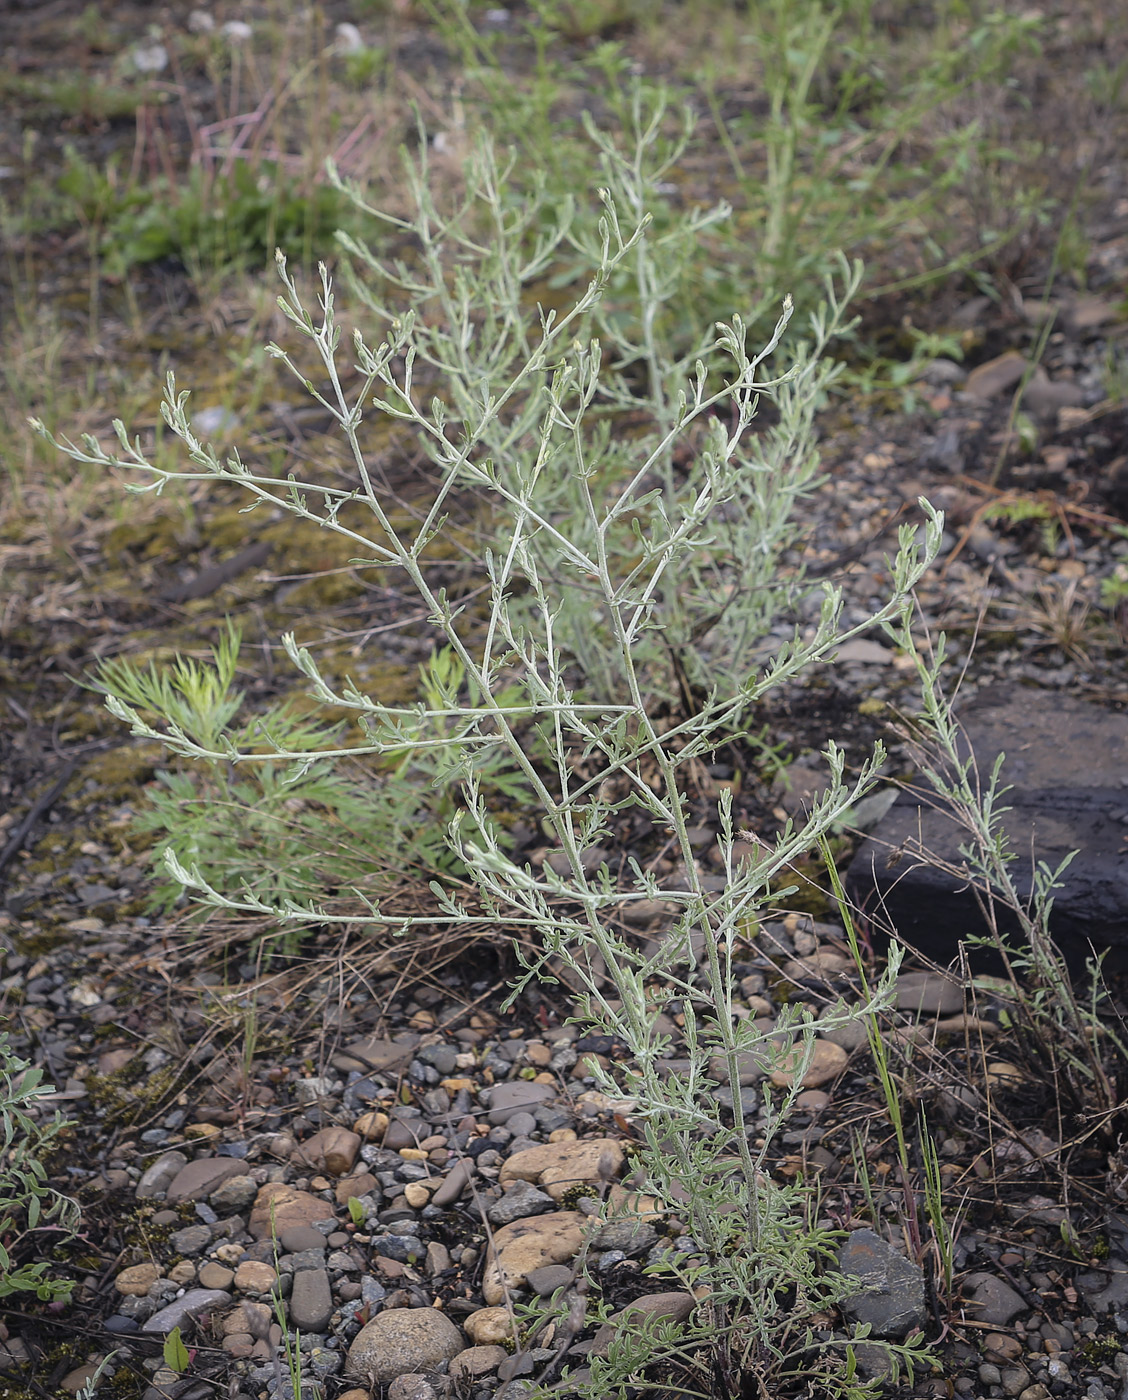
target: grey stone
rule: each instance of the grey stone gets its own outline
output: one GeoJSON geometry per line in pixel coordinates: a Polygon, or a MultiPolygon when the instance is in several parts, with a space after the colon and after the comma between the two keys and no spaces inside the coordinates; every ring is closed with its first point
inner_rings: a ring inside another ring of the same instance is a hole
{"type": "Polygon", "coordinates": [[[474,1175],[476,1169],[472,1159],[465,1158],[459,1160],[444,1178],[442,1183],[431,1198],[431,1204],[442,1209],[454,1204],[460,1196],[474,1175]]]}
{"type": "MultiPolygon", "coordinates": [[[[832,1029],[823,1029],[820,1025],[819,1036],[830,1041],[851,1054],[868,1045],[868,1035],[865,1018],[860,1017],[832,1029]]],[[[820,1012],[820,1021],[842,1013],[844,1003],[840,1001],[825,1005],[820,1012]]]]}
{"type": "Polygon", "coordinates": [[[972,1320],[994,1326],[1004,1326],[1017,1316],[1029,1310],[1029,1304],[1011,1285],[993,1274],[985,1272],[975,1272],[964,1278],[964,1288],[970,1304],[969,1315],[972,1320]]]}
{"type": "Polygon", "coordinates": [[[532,1134],[536,1128],[536,1119],[532,1114],[526,1111],[518,1111],[510,1116],[506,1123],[506,1128],[517,1136],[526,1137],[532,1134]]]}
{"type": "Polygon", "coordinates": [[[311,1226],[293,1226],[279,1231],[279,1243],[286,1253],[295,1254],[313,1250],[320,1251],[323,1255],[327,1247],[325,1235],[311,1226]]]}
{"type": "Polygon", "coordinates": [[[457,1049],[451,1046],[440,1044],[434,1044],[423,1048],[418,1051],[416,1058],[428,1065],[432,1066],[441,1075],[446,1076],[454,1073],[457,1066],[458,1053],[457,1049]]]}
{"type": "Polygon", "coordinates": [[[933,1015],[950,1016],[958,1013],[964,1009],[964,994],[960,985],[951,979],[929,971],[903,973],[897,977],[894,996],[894,1005],[899,1009],[919,1015],[933,1015]]]}
{"type": "Polygon", "coordinates": [[[569,1285],[575,1277],[575,1270],[565,1265],[547,1265],[530,1271],[527,1277],[528,1284],[539,1297],[550,1297],[558,1288],[569,1285]]]}
{"type": "Polygon", "coordinates": [[[168,1186],[166,1199],[171,1204],[187,1201],[198,1201],[206,1199],[226,1181],[233,1177],[244,1175],[244,1164],[233,1158],[205,1157],[190,1162],[180,1170],[168,1186]]]}
{"type": "Polygon", "coordinates": [[[1096,1313],[1119,1312],[1128,1312],[1128,1271],[1122,1268],[1093,1271],[1080,1274],[1076,1280],[1083,1293],[1090,1308],[1096,1313]]]}
{"type": "Polygon", "coordinates": [[[872,1335],[882,1338],[900,1338],[923,1326],[926,1318],[924,1280],[922,1271],[901,1255],[873,1231],[863,1228],[852,1232],[839,1252],[838,1265],[843,1275],[860,1285],[860,1291],[844,1299],[843,1310],[854,1322],[870,1324],[872,1335]]]}
{"type": "Polygon", "coordinates": [[[372,1038],[350,1042],[339,1052],[331,1057],[330,1063],[337,1069],[346,1071],[396,1073],[406,1068],[415,1055],[415,1050],[420,1038],[417,1034],[411,1033],[395,1040],[372,1038]]]}
{"type": "Polygon", "coordinates": [[[652,1248],[658,1239],[658,1233],[653,1224],[643,1219],[612,1219],[600,1228],[593,1241],[593,1246],[600,1251],[622,1252],[627,1255],[638,1255],[652,1248]]]}
{"type": "Polygon", "coordinates": [[[398,1377],[392,1382],[387,1391],[388,1400],[437,1400],[437,1393],[431,1381],[425,1374],[409,1373],[398,1377]]]}
{"type": "Polygon", "coordinates": [[[893,1359],[886,1348],[875,1343],[867,1342],[859,1342],[854,1348],[859,1370],[864,1379],[882,1382],[890,1381],[893,1377],[893,1359]]]}
{"type": "Polygon", "coordinates": [[[305,1332],[321,1332],[326,1328],[333,1311],[333,1301],[328,1274],[324,1268],[311,1268],[295,1273],[288,1308],[289,1319],[293,1326],[305,1332]]]}
{"type": "Polygon", "coordinates": [[[557,1202],[530,1182],[518,1179],[510,1184],[502,1197],[487,1208],[487,1217],[493,1225],[506,1225],[515,1220],[555,1210],[557,1202]]]}
{"type": "Polygon", "coordinates": [[[323,1268],[327,1263],[325,1246],[320,1249],[311,1249],[296,1251],[285,1256],[280,1262],[280,1268],[292,1273],[297,1273],[305,1270],[323,1268]]]}
{"type": "Polygon", "coordinates": [[[186,1227],[169,1235],[169,1243],[177,1253],[190,1257],[200,1255],[213,1239],[213,1229],[205,1223],[186,1227]]]}
{"type": "Polygon", "coordinates": [[[249,1208],[255,1201],[258,1190],[258,1183],[250,1176],[244,1174],[231,1177],[208,1196],[209,1204],[222,1214],[239,1213],[249,1208]]]}
{"type": "Polygon", "coordinates": [[[383,1312],[363,1327],[350,1346],[345,1367],[348,1378],[369,1383],[373,1381],[386,1385],[400,1376],[433,1369],[445,1361],[449,1362],[465,1348],[465,1342],[461,1332],[445,1314],[433,1308],[399,1308],[383,1312]]]}
{"type": "MultiPolygon", "coordinates": [[[[1001,777],[1009,786],[1002,823],[1018,858],[1010,868],[1022,900],[1030,894],[1031,854],[1055,867],[1072,851],[1079,851],[1057,889],[1049,928],[1065,952],[1080,961],[1088,954],[1088,943],[1128,947],[1128,866],[1123,859],[1123,815],[1128,805],[1128,717],[1067,695],[1030,690],[1018,694],[1000,689],[985,692],[960,715],[981,773],[986,776],[999,752],[1007,754],[1001,777]]],[[[961,936],[987,931],[976,900],[965,881],[919,862],[913,854],[919,844],[960,867],[959,847],[967,836],[923,785],[904,794],[859,850],[846,876],[847,894],[860,909],[887,919],[908,942],[944,963],[952,957],[961,936]]],[[[1005,933],[1016,926],[999,910],[1005,933]]]]}
{"type": "Polygon", "coordinates": [[[188,1164],[188,1158],[183,1152],[173,1150],[163,1154],[144,1171],[135,1188],[135,1196],[139,1199],[148,1199],[164,1196],[170,1184],[188,1164]]]}
{"type": "Polygon", "coordinates": [[[530,1109],[555,1097],[555,1088],[551,1085],[519,1080],[513,1080],[495,1085],[491,1092],[489,1108],[489,1122],[494,1126],[504,1124],[513,1114],[530,1109]]]}
{"type": "Polygon", "coordinates": [[[231,1294],[223,1290],[211,1289],[192,1289],[154,1314],[143,1324],[142,1331],[147,1334],[171,1332],[176,1327],[186,1330],[189,1323],[195,1321],[201,1314],[213,1312],[228,1307],[232,1301],[231,1294]]]}
{"type": "Polygon", "coordinates": [[[1023,406],[1036,417],[1053,419],[1062,407],[1079,407],[1085,403],[1086,395],[1082,386],[1071,380],[1051,380],[1040,365],[1032,375],[1023,397],[1023,406]]]}
{"type": "Polygon", "coordinates": [[[639,1298],[617,1313],[597,1330],[591,1346],[591,1354],[598,1356],[606,1356],[618,1329],[632,1323],[645,1327],[648,1318],[669,1322],[682,1323],[688,1319],[697,1305],[697,1300],[689,1293],[672,1291],[667,1293],[653,1294],[639,1298]]]}

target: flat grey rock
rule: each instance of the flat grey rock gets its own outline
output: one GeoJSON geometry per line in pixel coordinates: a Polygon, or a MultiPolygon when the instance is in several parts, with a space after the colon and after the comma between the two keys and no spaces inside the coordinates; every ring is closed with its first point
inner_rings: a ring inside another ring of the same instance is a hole
{"type": "MultiPolygon", "coordinates": [[[[1128,947],[1128,716],[1061,694],[1016,688],[983,693],[961,716],[984,783],[999,752],[1006,755],[1001,779],[1012,788],[1001,801],[1010,809],[1002,819],[1016,857],[1010,868],[1021,898],[1028,897],[1031,885],[1031,854],[1055,868],[1072,851],[1078,852],[1056,893],[1050,930],[1066,954],[1082,960],[1089,944],[1128,947]]],[[[922,846],[958,866],[966,834],[946,812],[937,809],[926,783],[902,795],[859,850],[847,874],[846,889],[854,903],[881,928],[891,924],[905,941],[943,962],[955,955],[958,940],[987,930],[974,896],[961,880],[923,864],[913,853],[922,846]]]]}
{"type": "Polygon", "coordinates": [[[142,1331],[146,1333],[167,1333],[178,1327],[185,1330],[189,1322],[194,1321],[202,1314],[221,1311],[230,1305],[232,1299],[231,1294],[223,1290],[195,1288],[187,1291],[182,1296],[158,1311],[143,1324],[142,1331]]]}
{"type": "Polygon", "coordinates": [[[872,1335],[881,1338],[901,1338],[924,1325],[926,1318],[924,1280],[922,1271],[871,1230],[861,1229],[852,1232],[839,1252],[838,1262],[841,1273],[859,1285],[859,1290],[843,1300],[843,1311],[853,1321],[870,1326],[872,1335]]]}
{"type": "Polygon", "coordinates": [[[189,1158],[182,1152],[173,1150],[163,1154],[146,1169],[137,1184],[135,1194],[138,1199],[150,1199],[154,1197],[163,1197],[171,1183],[188,1164],[189,1158]]]}
{"type": "Polygon", "coordinates": [[[978,1322],[993,1326],[1005,1326],[1018,1316],[1030,1310],[1027,1302],[1009,1283],[993,1274],[985,1272],[978,1272],[968,1275],[963,1282],[963,1287],[969,1303],[969,1316],[978,1322]]]}
{"type": "Polygon", "coordinates": [[[534,1109],[541,1104],[555,1097],[555,1088],[550,1085],[520,1080],[498,1083],[492,1088],[489,1104],[489,1122],[493,1125],[502,1125],[514,1114],[520,1111],[534,1109]]]}
{"type": "Polygon", "coordinates": [[[509,1184],[504,1195],[487,1208],[487,1217],[493,1225],[502,1226],[523,1218],[555,1210],[556,1204],[552,1197],[541,1191],[528,1181],[518,1180],[509,1184]]]}
{"type": "Polygon", "coordinates": [[[324,1268],[311,1268],[295,1273],[288,1308],[289,1319],[292,1325],[304,1332],[323,1332],[332,1316],[334,1306],[328,1273],[324,1268]]]}
{"type": "Polygon", "coordinates": [[[190,1162],[179,1171],[168,1186],[166,1198],[169,1204],[206,1199],[226,1181],[245,1173],[245,1164],[233,1158],[205,1157],[190,1162]]]}

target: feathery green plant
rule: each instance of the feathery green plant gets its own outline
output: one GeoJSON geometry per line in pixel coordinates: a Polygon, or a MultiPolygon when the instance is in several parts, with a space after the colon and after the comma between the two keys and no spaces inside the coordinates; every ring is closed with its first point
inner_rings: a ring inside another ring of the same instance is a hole
{"type": "MultiPolygon", "coordinates": [[[[942,519],[923,501],[924,530],[901,529],[889,601],[863,622],[845,625],[841,591],[779,581],[779,551],[795,537],[791,517],[816,468],[811,419],[830,372],[819,364],[860,273],[845,263],[800,340],[783,347],[790,307],[756,351],[739,316],[697,335],[692,357],[669,352],[653,334],[655,316],[700,214],[650,248],[643,166],[657,110],[638,99],[632,159],[621,159],[593,128],[604,177],[598,220],[561,208],[550,236],[539,208],[514,204],[493,150],[479,147],[456,203],[440,210],[422,155],[410,168],[416,216],[383,220],[412,238],[413,262],[384,263],[353,239],[347,246],[373,287],[367,310],[380,318],[380,338],[354,330],[347,373],[333,283],[323,268],[316,316],[280,256],[281,308],[310,357],[270,347],[336,422],[356,468],[351,487],[223,460],[192,431],[186,396],[170,377],[163,415],[190,458],[183,472],[152,462],[119,422],[114,453],[91,438],[58,444],[78,460],[146,479],[129,490],[159,490],[170,480],[222,479],[242,487],[252,508],[268,503],[351,540],[366,563],[394,569],[426,606],[438,653],[423,703],[391,707],[350,680],[333,685],[293,633],[282,644],[313,698],[354,716],[348,735],[305,744],[273,725],[252,736],[217,702],[212,726],[184,724],[175,693],[161,696],[156,680],[139,693],[124,670],[109,677],[113,713],[182,757],[243,770],[268,767],[296,783],[316,765],[411,760],[458,794],[445,839],[477,888],[477,908],[436,879],[433,912],[406,919],[385,912],[366,889],[350,888],[374,931],[464,924],[486,911],[504,927],[535,933],[540,945],[511,994],[564,966],[580,984],[582,1019],[630,1046],[627,1087],[596,1069],[602,1092],[628,1095],[644,1137],[637,1159],[648,1193],[678,1209],[696,1249],[690,1261],[672,1254],[666,1266],[703,1293],[699,1325],[674,1359],[692,1375],[705,1355],[728,1373],[774,1380],[815,1372],[831,1394],[860,1395],[851,1357],[861,1334],[818,1340],[808,1319],[849,1287],[831,1268],[832,1234],[803,1223],[803,1191],[769,1180],[765,1153],[798,1094],[815,1036],[810,1017],[788,1009],[771,1043],[739,1012],[736,965],[745,933],[785,872],[866,792],[884,756],[878,751],[847,781],[842,751],[828,747],[831,782],[801,833],[788,824],[774,844],[742,846],[727,792],[717,803],[726,885],[716,893],[700,877],[690,838],[687,768],[741,732],[761,696],[833,658],[838,645],[878,623],[906,623],[912,589],[939,547],[942,519]],[[670,840],[686,871],[685,887],[661,892],[678,910],[660,941],[640,944],[620,931],[628,906],[659,896],[656,878],[632,858],[619,874],[589,858],[625,812],[670,840]],[[434,468],[434,498],[417,523],[399,528],[366,457],[361,429],[373,413],[409,428],[434,468]],[[489,594],[484,618],[449,591],[427,557],[457,494],[476,494],[489,523],[478,563],[489,594]],[[537,871],[512,859],[487,782],[491,768],[558,844],[560,861],[537,871]],[[591,259],[588,287],[567,309],[530,308],[531,288],[563,242],[591,259]],[[742,1058],[753,1049],[777,1066],[788,1055],[790,1087],[750,1099],[740,1083],[742,1058]],[[684,1015],[688,1072],[667,1078],[657,1014],[675,1006],[684,1015]],[[753,422],[766,401],[777,423],[755,440],[753,422]],[[747,583],[750,554],[767,597],[747,583]],[[395,306],[383,298],[395,286],[412,305],[395,306]],[[717,1121],[718,1094],[729,1104],[730,1125],[717,1121]],[[371,528],[356,524],[357,502],[370,512],[371,528]]],[[[358,921],[315,898],[277,897],[215,881],[168,846],[167,870],[204,904],[302,923],[358,921]]],[[[658,1360],[644,1344],[599,1360],[576,1394],[604,1397],[658,1360]]],[[[897,958],[858,1014],[887,1002],[897,958]]],[[[889,1352],[911,1370],[921,1346],[913,1339],[889,1352]]]]}
{"type": "Polygon", "coordinates": [[[50,1264],[42,1259],[44,1231],[72,1235],[78,1226],[79,1213],[76,1204],[50,1186],[41,1157],[68,1124],[57,1114],[45,1121],[32,1117],[30,1111],[54,1089],[43,1081],[43,1071],[14,1053],[8,1035],[0,1031],[0,1299],[27,1292],[44,1301],[69,1299],[73,1281],[47,1277],[50,1264]]]}

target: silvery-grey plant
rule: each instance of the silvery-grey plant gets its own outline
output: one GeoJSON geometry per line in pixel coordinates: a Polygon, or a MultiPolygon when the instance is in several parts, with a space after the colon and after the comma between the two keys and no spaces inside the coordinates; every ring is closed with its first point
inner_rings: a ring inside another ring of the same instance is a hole
{"type": "Polygon", "coordinates": [[[997,755],[988,772],[982,772],[945,689],[946,639],[944,633],[922,646],[908,613],[886,627],[892,641],[914,667],[922,703],[918,713],[902,717],[901,728],[916,771],[928,786],[928,800],[952,818],[963,837],[956,862],[911,840],[902,854],[946,872],[974,892],[984,916],[985,932],[968,936],[969,946],[988,946],[1002,963],[1006,978],[983,976],[976,980],[981,991],[1003,1000],[1003,1015],[1035,1061],[1048,1060],[1056,1087],[1078,1108],[1096,1112],[1106,1119],[1122,1107],[1119,1085],[1108,1064],[1128,1060],[1122,1018],[1110,1016],[1100,958],[1089,959],[1087,970],[1088,995],[1078,989],[1062,952],[1050,932],[1055,893],[1077,852],[1069,853],[1055,865],[1016,850],[1006,824],[1005,752],[997,755]],[[1017,877],[1018,862],[1030,860],[1029,888],[1017,877]]]}
{"type": "MultiPolygon", "coordinates": [[[[416,706],[387,706],[357,678],[328,676],[292,633],[282,645],[313,697],[356,717],[355,742],[315,749],[248,750],[180,715],[149,718],[119,694],[106,700],[115,715],[187,760],[287,763],[296,775],[325,760],[410,754],[421,769],[439,757],[444,779],[462,791],[446,837],[478,886],[474,905],[434,883],[435,911],[411,920],[391,916],[357,890],[371,927],[410,936],[412,927],[493,918],[541,942],[517,986],[566,970],[581,988],[581,1018],[630,1047],[626,1083],[596,1067],[601,1091],[627,1100],[643,1137],[637,1163],[646,1192],[677,1211],[695,1248],[666,1262],[699,1295],[698,1326],[616,1347],[574,1393],[606,1397],[662,1359],[704,1376],[716,1365],[768,1379],[817,1370],[832,1393],[859,1394],[850,1338],[816,1334],[809,1318],[846,1287],[829,1265],[830,1233],[804,1224],[800,1189],[773,1184],[764,1168],[768,1145],[790,1110],[814,1043],[810,1019],[789,1011],[769,1042],[743,1012],[735,967],[781,877],[864,794],[884,756],[878,751],[848,780],[841,749],[827,748],[831,782],[801,832],[788,825],[774,843],[741,842],[727,793],[718,802],[725,886],[714,892],[694,862],[687,774],[723,742],[746,731],[749,711],[770,691],[833,659],[842,642],[881,622],[908,624],[911,591],[937,551],[942,520],[923,500],[924,529],[902,528],[889,601],[861,624],[844,625],[841,592],[825,584],[812,611],[764,654],[765,635],[794,612],[792,587],[779,581],[779,552],[795,538],[794,508],[816,469],[810,420],[829,377],[818,357],[838,327],[858,270],[845,265],[801,342],[782,350],[790,307],[755,354],[738,316],[702,336],[697,356],[672,362],[646,332],[662,296],[663,249],[648,246],[642,147],[650,127],[641,112],[634,159],[620,160],[606,144],[597,219],[560,209],[554,229],[507,199],[505,173],[487,144],[478,148],[456,207],[440,214],[422,156],[410,169],[416,217],[392,222],[413,240],[414,260],[387,268],[352,242],[350,252],[416,304],[370,303],[384,318],[382,338],[352,332],[352,382],[343,376],[342,331],[329,272],[322,268],[316,316],[280,255],[281,308],[311,358],[270,346],[332,417],[348,445],[355,478],[348,485],[271,473],[201,443],[171,375],[163,415],[191,462],[184,471],[154,464],[119,422],[114,452],[90,438],[57,444],[78,460],[147,479],[126,489],[159,491],[169,481],[215,479],[240,485],[250,499],[345,535],[365,561],[396,569],[425,604],[438,646],[449,647],[460,683],[416,706]],[[408,428],[436,468],[437,486],[413,528],[401,529],[364,447],[365,424],[375,416],[408,428]],[[469,489],[487,506],[479,566],[490,600],[482,617],[449,594],[427,555],[456,495],[469,489]],[[487,756],[502,755],[524,785],[525,805],[559,846],[560,862],[537,870],[510,857],[479,779],[487,756]],[[616,873],[589,858],[627,810],[669,841],[685,872],[681,888],[664,890],[633,856],[616,873]],[[532,310],[528,292],[565,243],[593,260],[588,288],[564,311],[532,310]],[[677,909],[661,939],[643,943],[623,932],[629,906],[660,897],[677,909]],[[790,1086],[752,1102],[740,1079],[751,1051],[771,1068],[788,1055],[790,1086]],[[665,1075],[659,1013],[676,1008],[684,1018],[686,1073],[665,1075]],[[691,703],[669,708],[671,634],[681,650],[691,703]],[[754,442],[753,425],[761,401],[771,402],[778,426],[754,442]],[[613,428],[626,407],[644,426],[628,438],[613,428]]],[[[167,852],[168,870],[201,902],[297,922],[357,922],[304,901],[267,902],[249,888],[219,889],[167,852]]],[[[867,1014],[888,1001],[896,957],[864,1006],[843,1016],[867,1014]]],[[[912,1366],[916,1342],[898,1351],[912,1366]]]]}

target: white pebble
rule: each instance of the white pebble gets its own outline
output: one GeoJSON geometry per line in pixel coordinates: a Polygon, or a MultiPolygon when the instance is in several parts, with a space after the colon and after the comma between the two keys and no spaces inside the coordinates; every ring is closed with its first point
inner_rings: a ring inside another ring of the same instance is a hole
{"type": "Polygon", "coordinates": [[[168,52],[162,44],[155,43],[140,45],[133,50],[133,62],[138,71],[145,74],[157,74],[163,72],[168,65],[169,59],[168,52]]]}
{"type": "Polygon", "coordinates": [[[363,51],[366,46],[358,28],[351,23],[343,22],[336,25],[334,49],[339,53],[349,54],[363,51]]]}

